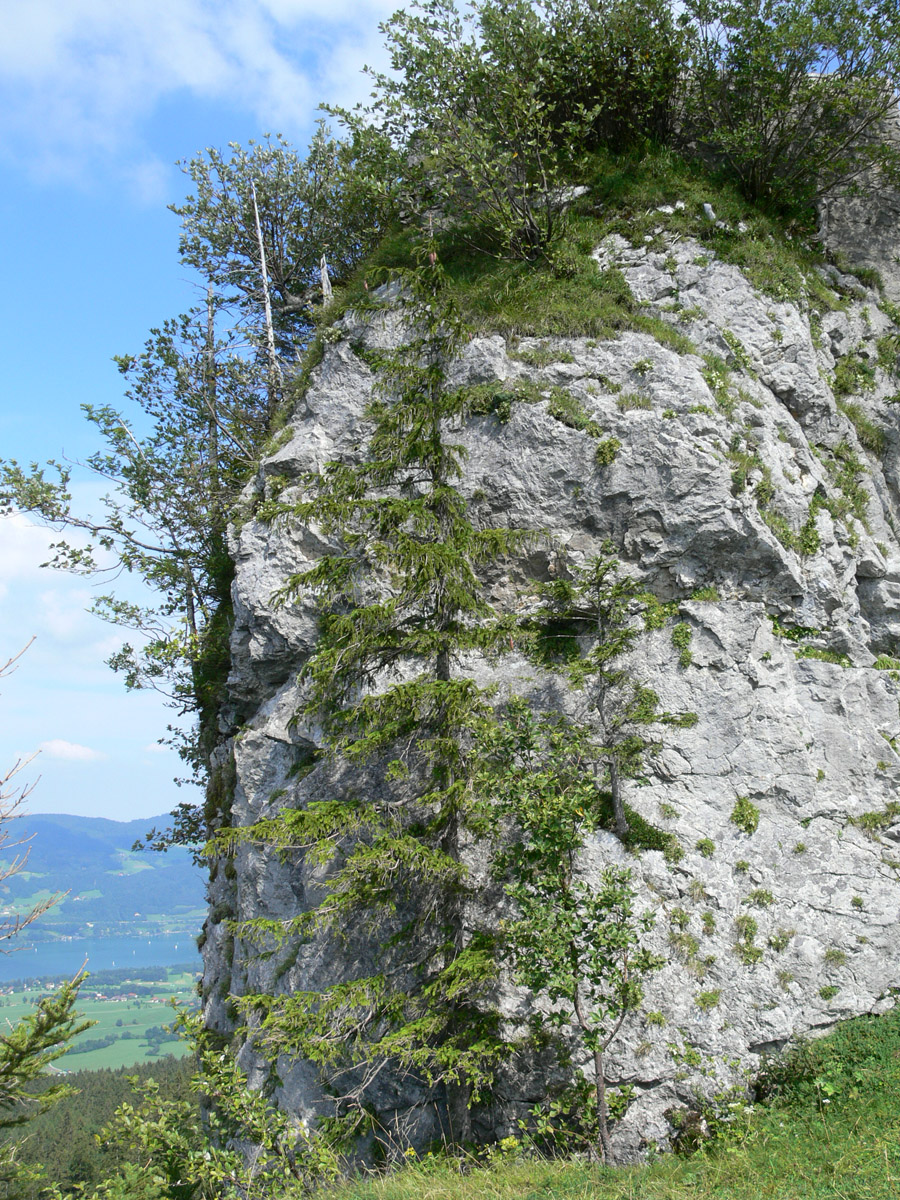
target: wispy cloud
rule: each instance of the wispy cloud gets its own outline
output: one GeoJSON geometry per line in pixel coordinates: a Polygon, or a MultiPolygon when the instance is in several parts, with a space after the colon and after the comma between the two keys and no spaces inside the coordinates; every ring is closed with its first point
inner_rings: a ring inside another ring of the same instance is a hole
{"type": "Polygon", "coordinates": [[[0,586],[5,593],[10,584],[35,580],[40,577],[40,562],[53,556],[50,545],[56,538],[53,532],[34,523],[21,512],[0,517],[0,557],[3,563],[3,576],[0,586]]]}
{"type": "Polygon", "coordinates": [[[85,762],[94,762],[104,760],[107,756],[101,752],[86,746],[60,739],[51,739],[41,743],[39,749],[42,754],[52,759],[85,762]]]}
{"type": "Polygon", "coordinates": [[[158,167],[143,140],[142,125],[163,102],[226,102],[250,112],[266,127],[289,134],[306,128],[320,99],[352,100],[366,91],[355,78],[366,57],[378,52],[377,26],[397,5],[383,0],[332,0],[324,9],[319,0],[128,0],[13,0],[5,5],[0,58],[0,152],[15,163],[46,175],[74,177],[111,158],[144,189],[157,185],[158,167]]]}

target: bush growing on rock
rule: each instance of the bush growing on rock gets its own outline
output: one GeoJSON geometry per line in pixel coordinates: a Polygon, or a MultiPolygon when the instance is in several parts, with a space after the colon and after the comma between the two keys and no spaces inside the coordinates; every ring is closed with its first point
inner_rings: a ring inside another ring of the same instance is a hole
{"type": "Polygon", "coordinates": [[[568,0],[554,8],[547,33],[547,56],[551,66],[549,102],[554,126],[563,129],[583,112],[590,118],[583,137],[586,149],[604,147],[618,154],[650,141],[665,143],[672,137],[677,117],[677,107],[688,47],[685,31],[677,26],[669,0],[568,0]]]}
{"type": "Polygon", "coordinates": [[[894,0],[686,0],[684,22],[690,27],[690,86],[686,104],[685,132],[723,158],[747,198],[789,208],[802,207],[858,177],[872,166],[896,174],[900,165],[899,153],[885,141],[883,122],[895,112],[900,81],[900,12],[894,0]]]}
{"type": "Polygon", "coordinates": [[[601,147],[618,153],[670,135],[685,56],[685,35],[677,29],[668,0],[566,0],[562,4],[537,8],[523,0],[476,0],[469,15],[461,15],[454,0],[428,0],[396,14],[384,25],[393,73],[374,72],[374,103],[365,113],[341,114],[354,130],[364,129],[372,117],[405,157],[405,187],[412,207],[419,211],[431,204],[457,219],[461,212],[472,244],[512,258],[535,259],[557,241],[564,230],[571,186],[583,170],[586,155],[601,147]]]}

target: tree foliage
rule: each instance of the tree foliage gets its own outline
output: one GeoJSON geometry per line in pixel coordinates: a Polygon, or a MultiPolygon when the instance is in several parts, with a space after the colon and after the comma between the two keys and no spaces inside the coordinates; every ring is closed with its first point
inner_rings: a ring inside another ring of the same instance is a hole
{"type": "MultiPolygon", "coordinates": [[[[42,1200],[49,1178],[65,1192],[74,1193],[78,1185],[88,1188],[113,1174],[122,1158],[117,1149],[98,1140],[97,1134],[108,1122],[121,1104],[132,1100],[135,1081],[152,1077],[159,1083],[164,1099],[190,1096],[187,1084],[193,1072],[191,1060],[184,1058],[162,1057],[155,1062],[128,1068],[89,1070],[71,1070],[72,1063],[66,1063],[66,1081],[73,1093],[28,1123],[26,1138],[20,1140],[17,1149],[17,1159],[21,1167],[42,1167],[43,1179],[37,1177],[31,1186],[22,1185],[23,1200],[42,1200]]],[[[11,1140],[15,1140],[16,1130],[12,1130],[11,1140]]],[[[92,976],[92,984],[96,985],[96,976],[92,976]]]]}
{"type": "MultiPolygon", "coordinates": [[[[46,1081],[49,1067],[65,1053],[69,1041],[92,1025],[92,1021],[79,1019],[75,1009],[79,988],[86,975],[82,972],[52,994],[41,999],[34,1010],[0,1036],[0,1136],[20,1127],[73,1092],[62,1076],[48,1086],[36,1087],[37,1081],[46,1081]]],[[[0,1181],[5,1187],[5,1195],[13,1197],[19,1194],[19,1182],[25,1183],[34,1176],[34,1169],[19,1163],[15,1137],[0,1142],[0,1181]]]]}
{"type": "MultiPolygon", "coordinates": [[[[463,14],[453,0],[429,0],[397,14],[384,26],[393,72],[375,74],[374,103],[364,112],[401,152],[403,189],[414,211],[433,204],[480,248],[527,259],[539,256],[565,231],[566,188],[579,181],[591,153],[634,151],[649,143],[675,146],[690,156],[725,164],[749,199],[798,210],[875,167],[897,177],[898,154],[885,135],[884,119],[895,117],[900,70],[900,16],[892,0],[690,0],[678,9],[666,0],[567,0],[559,4],[533,5],[523,0],[478,0],[463,14]]],[[[350,128],[367,128],[357,115],[350,128]]]]}
{"type": "MultiPolygon", "coordinates": [[[[153,1077],[134,1079],[135,1096],[121,1105],[102,1133],[103,1142],[117,1147],[128,1158],[116,1174],[85,1193],[86,1200],[217,1200],[224,1196],[298,1198],[308,1194],[308,1184],[334,1175],[337,1163],[324,1142],[298,1128],[260,1091],[249,1088],[246,1077],[228,1052],[211,1045],[198,1017],[181,1012],[178,1023],[183,1037],[192,1043],[196,1066],[189,1084],[190,1096],[168,1094],[153,1077]]],[[[49,1200],[63,1200],[65,1193],[58,1186],[45,1193],[49,1200]]]]}
{"type": "Polygon", "coordinates": [[[600,743],[594,760],[605,764],[617,836],[627,838],[630,829],[623,794],[624,781],[642,774],[648,754],[656,745],[644,730],[653,725],[688,727],[696,723],[696,715],[688,712],[673,713],[660,709],[659,695],[638,679],[628,656],[648,626],[639,619],[644,593],[634,578],[624,573],[608,545],[605,554],[594,558],[570,579],[558,579],[539,588],[543,601],[529,623],[535,649],[544,660],[564,666],[571,685],[584,692],[599,727],[600,743]]]}
{"type": "Polygon", "coordinates": [[[884,120],[896,117],[900,76],[900,12],[894,0],[685,0],[684,13],[690,36],[690,80],[686,131],[723,157],[748,198],[790,207],[802,206],[856,179],[870,167],[887,171],[896,178],[900,163],[897,148],[885,140],[884,120]]]}
{"type": "Polygon", "coordinates": [[[558,142],[574,127],[582,136],[585,150],[604,148],[616,154],[638,148],[648,141],[664,145],[672,140],[677,128],[688,46],[685,32],[676,22],[669,0],[566,0],[546,7],[546,69],[545,98],[550,110],[549,123],[558,142]]]}
{"type": "MultiPolygon", "coordinates": [[[[220,697],[227,652],[225,641],[229,620],[232,567],[225,541],[226,524],[237,493],[256,460],[268,423],[267,376],[253,348],[242,344],[239,332],[218,335],[215,322],[219,306],[212,295],[207,306],[153,329],[141,355],[117,358],[119,369],[130,385],[125,395],[135,413],[132,419],[113,407],[82,406],[106,445],[81,464],[109,487],[99,515],[83,515],[73,504],[70,465],[51,461],[47,468],[0,461],[0,506],[33,514],[58,531],[77,535],[56,542],[51,566],[80,573],[116,576],[122,572],[139,576],[158,597],[157,605],[135,604],[110,592],[94,601],[94,612],[135,634],[109,661],[130,688],[153,687],[165,693],[180,714],[198,714],[207,732],[220,697]]],[[[210,748],[195,732],[179,743],[188,763],[202,775],[210,748]]]]}
{"type": "Polygon", "coordinates": [[[489,711],[488,698],[463,665],[470,653],[500,646],[502,631],[485,597],[483,572],[523,540],[510,529],[477,527],[458,488],[463,452],[453,440],[473,401],[467,392],[449,388],[444,372],[460,344],[463,327],[443,294],[441,269],[430,241],[422,249],[422,267],[408,276],[403,309],[408,338],[398,351],[372,353],[380,374],[368,415],[372,430],[363,461],[334,462],[309,483],[307,499],[284,510],[281,518],[315,522],[340,547],[286,583],[285,598],[313,594],[320,607],[320,639],[303,673],[310,698],[306,712],[324,724],[332,753],[355,763],[374,762],[387,784],[368,801],[341,799],[315,802],[246,830],[228,831],[226,839],[273,841],[334,862],[325,898],[304,925],[340,938],[349,923],[365,920],[382,943],[377,973],[346,980],[323,992],[248,998],[240,1003],[266,1011],[260,1037],[272,1052],[307,1057],[332,1073],[344,1071],[341,1093],[345,1110],[358,1117],[364,1112],[367,1085],[389,1060],[402,1072],[414,1072],[445,1099],[455,1138],[463,1137],[470,1102],[487,1088],[499,1050],[486,997],[495,981],[490,939],[467,924],[468,873],[463,847],[469,832],[471,768],[466,751],[468,730],[489,711]]]}
{"type": "MultiPolygon", "coordinates": [[[[85,405],[85,415],[98,431],[104,447],[79,465],[50,461],[45,467],[0,460],[0,510],[29,512],[59,531],[77,533],[56,543],[50,566],[87,574],[136,574],[157,595],[157,604],[135,603],[111,592],[94,602],[97,614],[134,633],[109,662],[131,688],[153,687],[167,694],[178,714],[197,718],[197,725],[185,736],[178,725],[169,730],[197,781],[205,779],[216,735],[215,717],[228,664],[232,567],[224,536],[238,493],[255,465],[283,398],[280,370],[277,383],[265,348],[264,281],[253,204],[258,201],[269,288],[284,349],[304,349],[309,336],[320,260],[324,253],[337,280],[344,279],[372,245],[392,209],[390,151],[377,134],[360,131],[348,140],[334,140],[321,125],[305,159],[279,139],[232,149],[230,159],[213,149],[184,165],[197,191],[175,210],[183,218],[182,261],[201,270],[209,284],[206,304],[151,331],[141,354],[117,357],[131,410],[85,405]],[[99,514],[85,514],[72,502],[72,465],[80,466],[110,486],[99,514]]],[[[200,809],[182,804],[176,814],[176,840],[196,841],[205,835],[200,809]]]]}
{"type": "Polygon", "coordinates": [[[255,191],[276,328],[290,357],[307,342],[312,323],[313,301],[319,297],[320,261],[324,254],[333,280],[340,286],[369,252],[394,213],[398,161],[387,139],[374,130],[357,125],[346,139],[336,139],[320,121],[305,158],[297,153],[283,138],[267,136],[245,148],[230,142],[230,156],[212,148],[180,164],[196,190],[181,203],[170,207],[183,220],[179,248],[183,261],[231,298],[258,324],[263,305],[263,276],[253,203],[255,191]]]}
{"type": "Polygon", "coordinates": [[[558,192],[567,180],[555,146],[581,118],[580,111],[565,114],[562,127],[554,131],[545,93],[545,26],[540,12],[525,0],[486,0],[462,16],[452,0],[427,0],[395,14],[383,27],[392,64],[390,73],[374,72],[374,101],[362,117],[342,114],[352,129],[373,118],[399,151],[404,165],[404,189],[415,211],[435,204],[445,217],[461,215],[477,245],[511,257],[534,258],[559,235],[565,220],[558,192]]]}
{"type": "MultiPolygon", "coordinates": [[[[364,112],[402,154],[403,188],[414,211],[432,204],[480,249],[515,258],[533,259],[547,251],[565,230],[569,187],[577,182],[588,154],[602,146],[617,152],[670,135],[685,45],[666,0],[567,0],[559,4],[533,4],[525,0],[479,0],[462,13],[453,0],[426,0],[396,14],[384,25],[392,72],[374,72],[374,101],[364,112]]],[[[344,115],[351,129],[364,127],[359,117],[344,115]]]]}

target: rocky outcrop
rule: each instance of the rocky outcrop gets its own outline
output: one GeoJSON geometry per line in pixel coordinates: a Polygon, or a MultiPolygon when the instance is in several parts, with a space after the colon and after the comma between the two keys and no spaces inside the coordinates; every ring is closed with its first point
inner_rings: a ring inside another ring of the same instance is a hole
{"type": "MultiPolygon", "coordinates": [[[[851,186],[827,197],[820,204],[820,234],[832,250],[844,255],[851,263],[879,271],[886,294],[894,303],[900,303],[900,259],[897,254],[900,225],[900,184],[870,170],[863,175],[859,186],[851,186]]],[[[900,147],[900,114],[895,106],[885,119],[878,134],[896,148],[900,147]]]]}
{"type": "MultiPolygon", "coordinates": [[[[528,605],[525,579],[583,563],[611,538],[628,567],[691,629],[689,656],[673,652],[670,626],[642,639],[634,667],[670,708],[697,712],[696,727],[668,732],[645,787],[633,788],[628,800],[647,820],[678,837],[684,855],[628,854],[612,834],[597,835],[584,854],[587,873],[614,862],[632,866],[643,906],[656,912],[655,943],[668,965],[650,980],[644,1012],[634,1015],[609,1053],[609,1077],[635,1088],[634,1101],[613,1135],[624,1157],[672,1136],[665,1113],[695,1095],[741,1083],[765,1053],[851,1015],[885,1009],[900,981],[896,928],[900,906],[900,819],[896,815],[900,679],[890,657],[900,650],[900,432],[897,427],[896,328],[875,292],[833,269],[822,274],[833,303],[818,310],[758,293],[739,270],[689,238],[636,247],[614,236],[597,248],[598,268],[620,270],[638,301],[689,339],[693,352],[680,354],[647,334],[628,332],[613,340],[473,338],[452,370],[459,385],[528,379],[544,398],[512,405],[508,421],[493,415],[470,418],[460,436],[468,454],[463,489],[483,521],[545,532],[526,565],[493,581],[493,600],[504,609],[528,605]],[[554,416],[553,389],[563,389],[594,426],[581,430],[554,416]],[[619,442],[611,462],[597,462],[599,440],[619,442]]],[[[335,767],[311,765],[321,734],[295,717],[303,697],[297,674],[316,640],[314,606],[274,601],[287,576],[314,563],[326,545],[320,532],[297,524],[261,522],[250,513],[233,533],[235,625],[228,725],[241,727],[223,758],[234,754],[231,820],[239,826],[329,793],[335,767]]],[[[316,903],[323,868],[246,846],[215,881],[206,944],[205,1019],[226,1034],[232,1026],[229,994],[324,987],[372,958],[364,936],[350,930],[342,961],[326,958],[316,941],[260,950],[228,933],[227,916],[289,918],[316,903]]],[[[387,298],[383,312],[364,321],[348,314],[337,325],[282,447],[266,458],[246,499],[249,510],[266,495],[292,496],[302,474],[361,450],[373,377],[359,349],[396,344],[403,330],[387,298]]],[[[440,1120],[421,1087],[386,1078],[374,1100],[384,1127],[417,1144],[440,1134],[440,1120]]],[[[313,1120],[324,1102],[314,1071],[303,1063],[279,1062],[277,1101],[303,1121],[313,1120]]],[[[508,1079],[484,1136],[514,1132],[515,1116],[541,1093],[539,1078],[508,1079]]],[[[496,664],[471,663],[472,672],[511,690],[541,687],[533,666],[512,653],[496,664]]],[[[511,988],[504,1002],[511,1018],[526,1010],[529,999],[511,988]]],[[[246,1045],[241,1058],[255,1080],[266,1070],[246,1045]]],[[[355,788],[377,793],[382,781],[358,776],[355,788]]]]}

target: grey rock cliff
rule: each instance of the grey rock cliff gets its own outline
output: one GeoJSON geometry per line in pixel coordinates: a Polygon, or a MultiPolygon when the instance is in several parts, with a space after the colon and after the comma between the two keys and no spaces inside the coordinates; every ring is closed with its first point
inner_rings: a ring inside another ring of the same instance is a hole
{"type": "MultiPolygon", "coordinates": [[[[871,268],[880,272],[887,296],[895,303],[900,303],[900,258],[898,252],[900,221],[900,186],[871,171],[864,174],[861,188],[846,188],[823,201],[820,206],[820,234],[831,248],[842,253],[855,265],[871,268]]],[[[900,147],[900,113],[896,108],[885,119],[881,132],[886,141],[900,147]]]]}
{"type": "MultiPolygon", "coordinates": [[[[629,802],[648,820],[676,835],[686,853],[674,863],[655,850],[629,856],[612,834],[597,835],[585,852],[586,872],[616,861],[633,867],[643,906],[658,914],[653,937],[668,964],[650,982],[645,1009],[660,1016],[634,1015],[609,1053],[609,1078],[635,1087],[635,1100],[613,1135],[624,1158],[671,1137],[666,1110],[744,1080],[764,1053],[851,1015],[885,1009],[900,981],[900,820],[891,817],[900,777],[898,675],[875,662],[900,650],[900,437],[895,379],[879,365],[877,339],[896,331],[877,294],[836,273],[826,281],[847,293],[834,311],[814,313],[756,293],[741,272],[685,238],[657,251],[610,238],[596,250],[598,265],[619,268],[639,301],[690,337],[698,353],[680,354],[634,331],[612,340],[546,339],[539,345],[556,359],[537,369],[520,356],[539,343],[523,338],[515,350],[500,336],[474,338],[453,368],[458,384],[529,378],[544,391],[564,387],[620,449],[608,466],[595,462],[597,439],[552,417],[548,401],[515,404],[506,424],[494,416],[471,418],[461,436],[468,455],[463,488],[483,520],[547,532],[521,576],[496,578],[493,599],[508,610],[529,603],[521,579],[585,561],[612,538],[629,569],[663,600],[674,600],[691,633],[691,663],[681,667],[665,627],[641,642],[636,668],[669,708],[696,711],[696,727],[667,733],[646,787],[630,789],[629,802]],[[837,402],[830,382],[841,361],[863,364],[867,390],[837,402]],[[842,468],[850,452],[864,465],[854,517],[842,468]],[[759,810],[758,828],[748,833],[730,819],[739,796],[759,810]],[[877,455],[860,443],[861,415],[883,431],[877,455]],[[719,355],[732,369],[723,383],[702,355],[719,355]],[[798,642],[781,635],[788,625],[815,630],[798,642]]],[[[289,575],[314,563],[326,546],[319,532],[293,523],[264,524],[251,515],[233,532],[235,624],[228,719],[243,727],[233,741],[235,773],[232,820],[239,825],[327,794],[335,785],[332,766],[299,771],[320,739],[319,730],[293,719],[302,700],[298,672],[316,639],[313,605],[280,606],[272,600],[289,575]]],[[[206,944],[206,1021],[226,1033],[233,1027],[228,995],[321,987],[349,975],[373,953],[362,935],[351,935],[340,959],[324,955],[319,943],[285,944],[269,955],[227,933],[227,916],[288,918],[317,903],[322,868],[244,846],[228,877],[218,872],[206,944]]],[[[264,460],[246,504],[278,491],[289,498],[301,474],[363,447],[372,374],[352,345],[395,345],[403,331],[388,306],[374,319],[343,318],[281,448],[264,460]]],[[[439,1135],[441,1119],[415,1084],[387,1079],[378,1097],[379,1117],[400,1144],[439,1135]]],[[[283,1061],[275,1098],[301,1121],[313,1120],[325,1102],[310,1066],[283,1061]]],[[[511,1132],[522,1104],[540,1097],[538,1076],[508,1080],[486,1136],[511,1132]]],[[[472,664],[473,673],[520,692],[535,669],[511,654],[497,665],[472,664]]],[[[510,988],[504,1002],[511,1020],[526,1010],[530,999],[510,988]]],[[[247,1044],[241,1056],[254,1081],[266,1071],[247,1044]]],[[[381,780],[357,776],[356,790],[379,791],[381,780]]],[[[575,713],[577,696],[561,701],[575,713]]]]}

